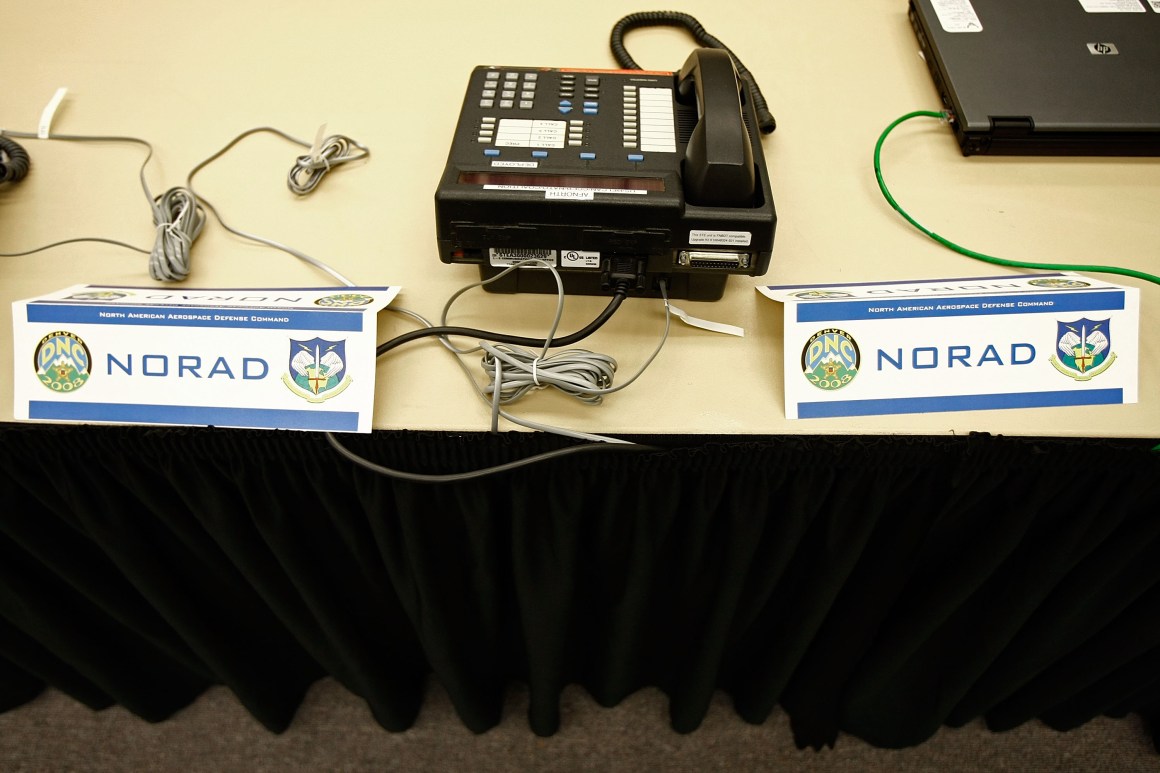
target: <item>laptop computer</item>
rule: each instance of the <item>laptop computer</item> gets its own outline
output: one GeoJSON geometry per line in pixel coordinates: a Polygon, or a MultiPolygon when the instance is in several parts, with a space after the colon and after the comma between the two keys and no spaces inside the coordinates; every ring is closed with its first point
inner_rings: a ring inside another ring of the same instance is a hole
{"type": "Polygon", "coordinates": [[[946,108],[954,115],[951,124],[964,154],[1053,155],[1160,155],[1160,0],[910,0],[909,16],[923,54],[946,108]]]}

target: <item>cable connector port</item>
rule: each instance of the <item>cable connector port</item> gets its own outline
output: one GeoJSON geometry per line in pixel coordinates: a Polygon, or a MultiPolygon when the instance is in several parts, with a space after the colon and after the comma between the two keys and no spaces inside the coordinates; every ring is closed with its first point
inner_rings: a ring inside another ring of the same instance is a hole
{"type": "Polygon", "coordinates": [[[683,250],[678,253],[677,264],[682,267],[708,269],[729,270],[739,270],[748,269],[750,265],[750,257],[749,253],[726,251],[705,251],[683,250]]]}
{"type": "Polygon", "coordinates": [[[632,288],[639,292],[643,292],[646,286],[645,267],[645,261],[641,259],[628,257],[605,258],[602,263],[601,284],[601,289],[606,292],[612,290],[614,286],[623,285],[626,289],[632,288]]]}

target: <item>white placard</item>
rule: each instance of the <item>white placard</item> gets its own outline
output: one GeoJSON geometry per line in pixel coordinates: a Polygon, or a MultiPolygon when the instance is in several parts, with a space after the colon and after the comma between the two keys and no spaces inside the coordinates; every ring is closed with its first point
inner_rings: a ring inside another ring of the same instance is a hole
{"type": "Polygon", "coordinates": [[[376,315],[397,295],[398,287],[250,289],[179,289],[78,285],[41,297],[13,303],[14,416],[21,421],[182,425],[355,432],[370,432],[375,389],[376,315]]]}
{"type": "Polygon", "coordinates": [[[1138,397],[1139,291],[1075,274],[1060,273],[953,280],[758,288],[764,295],[784,304],[784,374],[787,419],[949,411],[1135,403],[1138,397]]]}

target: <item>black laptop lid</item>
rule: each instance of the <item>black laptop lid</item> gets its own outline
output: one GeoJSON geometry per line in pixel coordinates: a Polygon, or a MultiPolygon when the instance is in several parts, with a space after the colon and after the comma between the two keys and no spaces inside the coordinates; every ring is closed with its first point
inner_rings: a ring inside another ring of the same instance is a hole
{"type": "Polygon", "coordinates": [[[955,115],[959,136],[986,136],[1001,142],[1022,133],[1037,135],[1041,143],[1061,142],[1081,145],[1121,141],[1160,145],[1160,0],[911,0],[911,17],[936,83],[955,115]]]}

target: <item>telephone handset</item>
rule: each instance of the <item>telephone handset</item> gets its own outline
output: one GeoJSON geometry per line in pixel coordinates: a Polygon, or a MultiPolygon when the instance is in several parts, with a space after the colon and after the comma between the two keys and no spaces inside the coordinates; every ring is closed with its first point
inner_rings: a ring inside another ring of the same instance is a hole
{"type": "Polygon", "coordinates": [[[686,200],[693,205],[745,207],[753,204],[756,182],[756,176],[752,149],[742,110],[745,89],[738,76],[731,57],[723,49],[696,49],[688,58],[678,75],[678,99],[688,104],[695,97],[699,121],[686,147],[682,170],[686,200]]]}

